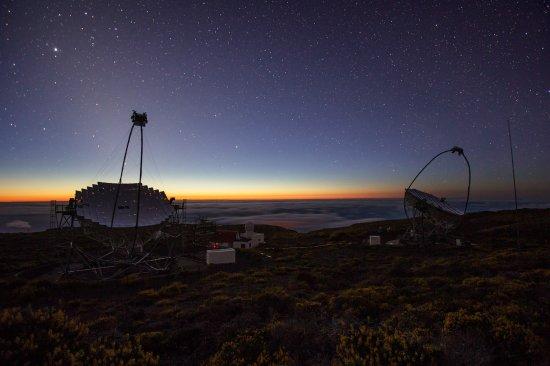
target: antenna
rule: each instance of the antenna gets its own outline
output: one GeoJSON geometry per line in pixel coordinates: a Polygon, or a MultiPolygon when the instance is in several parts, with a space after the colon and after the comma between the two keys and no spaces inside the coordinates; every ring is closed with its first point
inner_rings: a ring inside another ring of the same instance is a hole
{"type": "Polygon", "coordinates": [[[519,224],[517,212],[518,210],[517,192],[516,181],[515,168],[513,148],[511,132],[510,119],[507,119],[507,124],[509,141],[512,170],[513,180],[514,196],[515,206],[514,215],[516,230],[516,244],[520,249],[519,236],[519,224]]]}

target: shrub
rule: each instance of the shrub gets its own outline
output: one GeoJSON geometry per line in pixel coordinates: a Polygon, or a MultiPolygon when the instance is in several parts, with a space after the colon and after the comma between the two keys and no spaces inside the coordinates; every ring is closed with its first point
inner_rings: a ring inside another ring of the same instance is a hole
{"type": "Polygon", "coordinates": [[[325,310],[321,303],[315,301],[311,301],[304,299],[305,300],[298,301],[295,306],[296,315],[303,317],[310,317],[318,315],[323,314],[324,310],[325,310]]]}
{"type": "Polygon", "coordinates": [[[494,351],[493,343],[490,339],[490,323],[487,317],[483,314],[478,312],[471,314],[462,309],[458,311],[446,314],[443,324],[443,333],[442,344],[445,355],[447,361],[459,364],[486,364],[491,362],[494,351]]]}
{"type": "Polygon", "coordinates": [[[265,318],[273,313],[286,314],[290,313],[293,307],[293,300],[288,294],[285,290],[279,287],[273,287],[264,290],[263,292],[253,298],[253,302],[254,302],[260,315],[265,318]]]}
{"type": "Polygon", "coordinates": [[[265,328],[266,333],[270,341],[272,348],[283,349],[287,352],[297,364],[329,364],[331,359],[334,354],[335,344],[335,339],[332,327],[328,324],[319,322],[315,319],[291,318],[290,319],[278,320],[268,324],[265,328]]]}
{"type": "Polygon", "coordinates": [[[230,297],[223,295],[219,295],[215,297],[207,300],[197,307],[198,314],[194,315],[199,319],[211,322],[226,322],[231,320],[232,318],[241,314],[246,307],[248,302],[244,299],[238,296],[230,297]]]}
{"type": "Polygon", "coordinates": [[[298,279],[296,280],[305,282],[309,287],[314,288],[319,283],[318,279],[315,275],[308,271],[301,270],[297,272],[296,279],[298,279]]]}
{"type": "Polygon", "coordinates": [[[543,340],[525,326],[502,315],[498,315],[494,312],[488,313],[469,313],[463,309],[446,315],[443,328],[443,340],[446,353],[450,359],[460,360],[478,363],[489,362],[511,364],[523,361],[534,361],[543,357],[544,349],[543,340]]]}
{"type": "Polygon", "coordinates": [[[342,291],[335,297],[331,299],[330,304],[331,311],[347,311],[357,316],[365,317],[367,316],[374,317],[378,317],[382,311],[388,310],[389,305],[386,303],[391,301],[394,295],[393,287],[387,286],[368,286],[370,287],[353,288],[342,291]]]}
{"type": "Polygon", "coordinates": [[[340,362],[346,365],[392,365],[401,364],[414,365],[435,364],[438,359],[439,351],[428,342],[428,332],[423,329],[416,329],[407,333],[388,329],[384,327],[372,328],[365,326],[360,326],[358,329],[352,328],[345,334],[340,336],[339,343],[337,347],[337,356],[340,362]]]}
{"type": "Polygon", "coordinates": [[[160,331],[153,331],[149,332],[144,332],[137,335],[136,339],[147,349],[153,349],[158,348],[158,345],[162,342],[165,337],[164,333],[160,331]]]}
{"type": "Polygon", "coordinates": [[[48,309],[33,310],[29,308],[23,310],[19,308],[10,308],[0,311],[0,360],[4,364],[74,364],[78,365],[89,364],[135,364],[152,365],[158,363],[158,358],[143,350],[138,340],[127,336],[117,341],[100,338],[90,342],[86,342],[89,331],[88,326],[68,317],[62,310],[48,309]]]}
{"type": "Polygon", "coordinates": [[[95,331],[100,330],[112,330],[116,328],[117,322],[117,318],[113,316],[103,315],[102,315],[88,323],[89,328],[90,328],[95,331]]]}
{"type": "Polygon", "coordinates": [[[35,280],[27,283],[16,291],[16,294],[21,301],[35,300],[40,297],[46,296],[50,294],[55,285],[49,281],[45,280],[35,280]]]}
{"type": "Polygon", "coordinates": [[[392,276],[398,277],[407,276],[410,274],[411,270],[411,264],[407,259],[400,257],[395,257],[392,262],[388,268],[388,274],[392,276]]]}
{"type": "Polygon", "coordinates": [[[143,290],[138,293],[138,296],[147,299],[155,299],[159,297],[159,293],[156,289],[152,288],[150,289],[143,290]]]}
{"type": "Polygon", "coordinates": [[[240,366],[254,365],[259,366],[292,365],[293,361],[285,350],[281,348],[276,349],[272,349],[267,341],[265,331],[259,330],[247,331],[234,339],[223,343],[220,348],[205,364],[211,366],[223,365],[240,366]]]}
{"type": "Polygon", "coordinates": [[[533,361],[541,357],[544,351],[543,340],[534,334],[531,330],[520,324],[504,317],[498,317],[492,321],[492,333],[498,346],[497,359],[503,363],[517,363],[528,360],[533,361]]]}
{"type": "Polygon", "coordinates": [[[168,285],[161,287],[158,291],[159,296],[164,297],[172,297],[181,294],[186,287],[188,286],[178,281],[176,281],[168,285]]]}
{"type": "Polygon", "coordinates": [[[202,326],[196,325],[191,325],[189,326],[184,326],[171,332],[167,332],[156,344],[155,347],[160,350],[164,349],[175,350],[183,354],[191,354],[197,350],[208,336],[202,326]]]}
{"type": "Polygon", "coordinates": [[[123,277],[119,279],[120,284],[128,286],[139,284],[144,282],[143,277],[140,273],[134,273],[123,277]]]}
{"type": "Polygon", "coordinates": [[[347,233],[342,231],[336,231],[332,233],[329,236],[328,240],[332,242],[346,241],[351,240],[351,236],[347,233]]]}

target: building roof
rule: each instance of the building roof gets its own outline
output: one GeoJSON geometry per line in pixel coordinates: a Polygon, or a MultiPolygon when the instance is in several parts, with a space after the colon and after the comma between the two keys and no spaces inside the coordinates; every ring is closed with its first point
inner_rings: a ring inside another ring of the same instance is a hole
{"type": "Polygon", "coordinates": [[[235,240],[235,241],[240,242],[248,242],[252,240],[251,238],[247,238],[242,236],[240,236],[240,238],[235,240]]]}

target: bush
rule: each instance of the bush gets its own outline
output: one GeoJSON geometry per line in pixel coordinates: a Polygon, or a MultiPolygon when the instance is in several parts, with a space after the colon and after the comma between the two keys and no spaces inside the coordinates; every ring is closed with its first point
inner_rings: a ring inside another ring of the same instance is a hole
{"type": "Polygon", "coordinates": [[[333,328],[314,319],[294,318],[274,321],[264,328],[273,348],[285,350],[297,364],[329,364],[334,354],[335,345],[335,333],[333,333],[333,328]]]}
{"type": "Polygon", "coordinates": [[[88,343],[89,328],[76,320],[70,319],[62,310],[48,309],[33,310],[29,308],[23,310],[19,308],[9,308],[0,311],[0,360],[4,364],[74,364],[78,365],[89,364],[134,364],[153,365],[158,363],[158,358],[147,352],[144,352],[140,344],[136,339],[126,336],[122,340],[114,341],[100,338],[88,343]]]}
{"type": "Polygon", "coordinates": [[[285,314],[289,314],[293,308],[294,302],[285,290],[279,287],[266,288],[263,293],[261,293],[253,298],[253,301],[257,308],[258,313],[264,318],[266,318],[274,313],[285,314]]]}
{"type": "Polygon", "coordinates": [[[118,321],[116,317],[112,316],[104,315],[102,315],[88,323],[89,328],[94,331],[102,330],[103,331],[108,330],[112,330],[116,329],[117,323],[118,321]]]}
{"type": "Polygon", "coordinates": [[[168,285],[161,287],[158,291],[159,296],[164,297],[171,297],[176,296],[182,293],[187,287],[188,286],[178,281],[176,281],[168,285]]]}
{"type": "Polygon", "coordinates": [[[297,316],[304,317],[310,317],[319,315],[324,314],[325,309],[320,302],[305,300],[300,300],[295,305],[295,312],[297,316]]]}
{"type": "Polygon", "coordinates": [[[138,295],[140,298],[149,299],[155,299],[159,297],[159,292],[155,289],[154,288],[150,288],[150,289],[143,290],[138,293],[138,295]]]}
{"type": "Polygon", "coordinates": [[[446,315],[443,327],[443,343],[446,355],[451,360],[474,363],[498,363],[511,364],[523,361],[534,361],[543,357],[544,349],[543,340],[525,326],[504,316],[493,313],[469,313],[462,309],[446,315]]]}
{"type": "Polygon", "coordinates": [[[45,280],[35,280],[27,283],[16,291],[17,297],[22,301],[36,300],[37,298],[46,296],[50,294],[55,285],[49,281],[45,280]]]}
{"type": "Polygon", "coordinates": [[[492,332],[500,349],[497,355],[497,359],[503,363],[516,363],[528,360],[532,362],[542,357],[544,351],[543,340],[523,325],[513,321],[504,317],[498,317],[492,321],[492,332]]]}
{"type": "Polygon", "coordinates": [[[388,268],[388,274],[392,276],[398,277],[402,277],[410,275],[411,271],[411,267],[412,265],[408,260],[402,257],[395,257],[392,262],[388,268]]]}
{"type": "Polygon", "coordinates": [[[352,239],[350,235],[348,233],[341,231],[336,231],[332,233],[329,236],[328,240],[332,242],[348,241],[352,239]]]}
{"type": "Polygon", "coordinates": [[[335,297],[330,300],[330,309],[336,312],[346,311],[349,312],[355,316],[362,317],[378,317],[381,313],[389,308],[388,302],[392,302],[395,292],[392,286],[369,286],[369,287],[353,288],[342,291],[335,297]]]}
{"type": "Polygon", "coordinates": [[[241,366],[253,365],[258,366],[293,365],[294,363],[286,351],[282,348],[276,349],[272,349],[267,341],[265,331],[254,330],[256,331],[248,331],[240,335],[233,340],[223,343],[219,350],[205,363],[210,366],[224,365],[241,366]]]}
{"type": "Polygon", "coordinates": [[[141,284],[144,282],[143,277],[140,273],[134,273],[128,275],[121,278],[120,277],[119,283],[126,286],[131,286],[139,284],[141,284]]]}
{"type": "Polygon", "coordinates": [[[490,338],[490,322],[481,312],[470,314],[463,310],[446,314],[443,324],[443,334],[442,343],[447,361],[459,364],[486,364],[491,362],[492,354],[494,353],[493,342],[490,338]]]}
{"type": "Polygon", "coordinates": [[[142,346],[146,349],[151,350],[155,350],[160,349],[159,345],[160,346],[166,338],[165,334],[160,331],[153,331],[149,332],[144,332],[137,335],[136,338],[142,346]]]}
{"type": "Polygon", "coordinates": [[[351,328],[346,335],[341,335],[337,349],[337,355],[340,362],[345,365],[394,365],[398,364],[415,365],[436,364],[440,352],[428,342],[428,331],[421,329],[416,329],[410,332],[403,332],[389,329],[384,327],[372,328],[365,326],[361,326],[357,329],[351,328]]]}

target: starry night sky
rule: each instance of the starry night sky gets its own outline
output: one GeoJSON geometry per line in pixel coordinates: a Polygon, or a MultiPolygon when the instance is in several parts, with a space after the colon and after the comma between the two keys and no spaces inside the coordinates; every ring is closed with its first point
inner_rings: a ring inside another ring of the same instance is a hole
{"type": "MultiPolygon", "coordinates": [[[[411,2],[347,2],[127,1],[2,1],[0,33],[0,200],[67,198],[77,189],[99,180],[116,181],[132,109],[148,112],[149,124],[145,129],[145,183],[166,190],[168,194],[193,198],[374,197],[399,196],[417,171],[436,153],[454,145],[462,146],[471,160],[474,198],[511,198],[511,176],[506,125],[508,117],[512,122],[520,197],[550,199],[550,100],[548,6],[542,1],[438,2],[434,4],[411,2]]],[[[452,156],[438,162],[424,184],[450,195],[464,191],[464,163],[452,156]]],[[[131,148],[126,181],[136,181],[137,143],[131,148]]]]}

